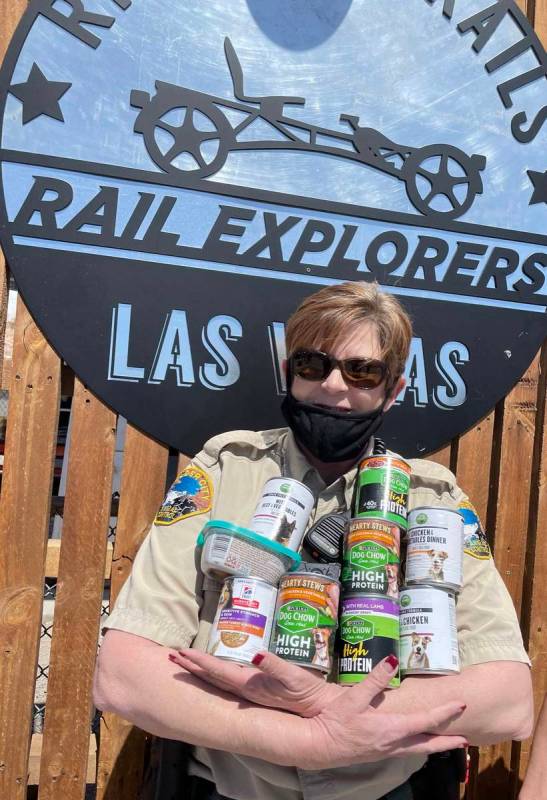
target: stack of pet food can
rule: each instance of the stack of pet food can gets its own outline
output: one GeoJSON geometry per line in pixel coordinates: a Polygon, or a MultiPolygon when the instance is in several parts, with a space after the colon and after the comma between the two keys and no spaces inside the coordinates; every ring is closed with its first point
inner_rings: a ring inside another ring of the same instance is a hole
{"type": "Polygon", "coordinates": [[[280,478],[266,482],[248,529],[223,520],[212,520],[206,524],[197,543],[202,546],[201,561],[202,571],[210,578],[223,581],[216,613],[211,629],[207,651],[218,657],[249,664],[257,652],[268,648],[273,624],[280,579],[293,575],[300,565],[301,558],[298,552],[314,502],[313,494],[302,484],[292,479],[280,478]]]}
{"type": "Polygon", "coordinates": [[[406,584],[400,594],[401,671],[403,675],[424,674],[449,674],[459,672],[459,661],[456,622],[456,596],[462,585],[464,524],[461,515],[457,511],[447,508],[421,507],[412,510],[408,517],[408,530],[406,536],[406,584]]]}
{"type": "MultiPolygon", "coordinates": [[[[410,465],[397,455],[374,455],[364,459],[359,466],[352,516],[344,538],[340,627],[338,647],[339,661],[338,679],[340,684],[353,684],[361,681],[385,656],[399,653],[399,594],[398,587],[401,531],[406,531],[408,495],[410,483],[410,465]]],[[[399,686],[400,680],[398,673],[390,682],[390,686],[399,686]]]]}

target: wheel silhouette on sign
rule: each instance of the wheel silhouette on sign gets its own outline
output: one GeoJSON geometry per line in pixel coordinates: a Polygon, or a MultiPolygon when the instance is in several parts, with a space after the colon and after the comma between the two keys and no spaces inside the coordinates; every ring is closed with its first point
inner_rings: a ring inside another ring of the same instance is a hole
{"type": "Polygon", "coordinates": [[[409,200],[418,211],[426,216],[453,219],[465,213],[483,190],[481,174],[487,163],[483,155],[469,155],[451,144],[434,144],[415,148],[395,143],[376,129],[360,125],[358,116],[340,113],[339,121],[351,129],[351,133],[310,124],[285,115],[285,105],[305,105],[305,98],[294,96],[248,96],[244,93],[242,68],[231,41],[226,37],[224,47],[233,86],[234,101],[161,81],[155,82],[156,94],[152,97],[146,92],[136,89],[131,92],[130,101],[132,107],[140,109],[134,124],[134,132],[142,134],[147,152],[156,165],[165,172],[191,179],[200,179],[213,175],[221,169],[230,153],[245,150],[283,150],[321,153],[345,159],[374,168],[404,182],[409,200]],[[275,130],[276,138],[267,139],[248,136],[254,122],[265,123],[275,130]],[[243,120],[233,125],[224,111],[229,109],[244,113],[243,120]],[[240,138],[243,132],[247,132],[245,139],[240,138]]]}

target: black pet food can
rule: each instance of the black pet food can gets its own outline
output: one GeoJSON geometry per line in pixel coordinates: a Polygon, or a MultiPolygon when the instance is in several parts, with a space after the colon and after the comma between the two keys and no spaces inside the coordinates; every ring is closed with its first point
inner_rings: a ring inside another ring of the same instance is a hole
{"type": "MultiPolygon", "coordinates": [[[[339,665],[338,684],[349,685],[361,682],[381,660],[392,654],[398,656],[399,648],[399,606],[397,602],[384,597],[357,596],[343,597],[340,621],[339,654],[339,665]]],[[[397,673],[391,680],[389,686],[394,687],[400,686],[400,677],[397,673]]]]}
{"type": "Polygon", "coordinates": [[[386,520],[395,524],[403,530],[407,529],[407,509],[411,470],[410,465],[399,456],[378,455],[365,458],[361,461],[357,478],[358,484],[356,500],[356,508],[352,511],[355,518],[378,518],[386,520]]]}

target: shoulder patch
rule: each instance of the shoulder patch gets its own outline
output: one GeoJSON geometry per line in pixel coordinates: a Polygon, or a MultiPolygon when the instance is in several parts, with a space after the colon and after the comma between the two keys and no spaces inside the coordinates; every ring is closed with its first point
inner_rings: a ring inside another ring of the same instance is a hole
{"type": "Polygon", "coordinates": [[[460,503],[458,510],[462,516],[464,521],[464,552],[472,557],[483,560],[487,560],[491,558],[491,553],[488,541],[483,529],[477,513],[470,501],[467,500],[460,503]]]}
{"type": "Polygon", "coordinates": [[[211,509],[212,505],[213,490],[211,481],[206,472],[194,464],[189,464],[177,478],[172,485],[155,519],[155,523],[159,525],[170,525],[185,518],[206,513],[211,509]]]}

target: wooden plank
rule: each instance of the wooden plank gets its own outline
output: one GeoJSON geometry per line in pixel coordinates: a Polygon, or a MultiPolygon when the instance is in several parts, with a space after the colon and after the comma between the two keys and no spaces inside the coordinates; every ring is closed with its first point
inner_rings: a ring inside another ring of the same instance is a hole
{"type": "MultiPolygon", "coordinates": [[[[482,521],[486,520],[490,481],[490,465],[494,419],[494,413],[491,412],[471,429],[458,438],[454,468],[458,484],[468,495],[482,521]]],[[[466,800],[478,800],[477,789],[477,774],[479,763],[479,753],[478,748],[471,748],[470,755],[470,778],[465,794],[466,800]]]]}
{"type": "MultiPolygon", "coordinates": [[[[494,556],[497,567],[512,597],[516,610],[520,614],[527,540],[528,524],[539,374],[539,353],[525,374],[506,398],[500,409],[501,413],[495,424],[494,439],[494,449],[500,460],[493,465],[493,479],[487,516],[489,521],[495,520],[494,556]]],[[[509,741],[480,749],[479,772],[476,783],[477,798],[494,796],[498,800],[514,800],[517,790],[517,776],[512,759],[512,746],[509,741]]]]}
{"type": "MultiPolygon", "coordinates": [[[[61,539],[49,539],[47,543],[47,548],[45,566],[45,576],[49,578],[57,578],[59,573],[59,567],[61,544],[61,539]]],[[[107,545],[104,578],[106,580],[110,579],[112,562],[113,546],[109,541],[107,545]]]]}
{"type": "Polygon", "coordinates": [[[27,6],[26,0],[9,0],[11,1],[2,3],[2,13],[0,19],[0,63],[4,59],[8,46],[16,27],[23,13],[27,6]]]}
{"type": "Polygon", "coordinates": [[[72,429],[58,579],[55,607],[40,775],[39,800],[83,800],[87,773],[90,726],[92,710],[91,691],[99,631],[99,622],[103,592],[115,441],[115,415],[76,379],[72,410],[72,429]]]}
{"type": "Polygon", "coordinates": [[[428,455],[427,458],[446,467],[450,470],[451,464],[451,455],[452,449],[451,444],[449,444],[434,453],[428,455]]]}
{"type": "MultiPolygon", "coordinates": [[[[547,691],[547,610],[545,586],[547,576],[547,485],[547,342],[543,347],[541,366],[541,378],[538,391],[538,424],[536,428],[536,437],[532,475],[532,501],[530,507],[529,544],[525,568],[523,600],[522,626],[533,667],[533,679],[534,701],[536,717],[547,691]]],[[[532,739],[522,743],[520,755],[520,777],[523,778],[529,757],[532,739]]]]}
{"type": "Polygon", "coordinates": [[[183,454],[184,453],[179,453],[178,461],[177,466],[177,476],[181,473],[191,461],[191,457],[183,454]]]}
{"type": "Polygon", "coordinates": [[[8,296],[8,272],[6,263],[2,252],[0,249],[0,388],[7,387],[7,379],[4,378],[4,362],[5,340],[7,316],[8,296]]]}
{"type": "Polygon", "coordinates": [[[23,800],[26,795],[26,775],[42,607],[45,554],[49,523],[49,507],[52,485],[56,434],[59,406],[60,362],[31,318],[23,302],[19,300],[17,312],[14,348],[14,366],[10,386],[10,405],[6,436],[0,514],[0,640],[2,644],[0,659],[0,796],[12,800],[23,800]]]}
{"type": "Polygon", "coordinates": [[[534,25],[534,29],[542,42],[543,46],[547,48],[547,0],[536,0],[535,4],[534,25]]]}
{"type": "Polygon", "coordinates": [[[456,477],[459,485],[469,496],[481,520],[486,524],[490,479],[490,465],[494,420],[494,412],[491,412],[466,433],[459,437],[457,451],[456,477]]]}
{"type": "Polygon", "coordinates": [[[495,537],[495,558],[496,564],[509,590],[518,613],[520,612],[530,497],[532,463],[537,406],[540,354],[538,353],[528,370],[505,400],[504,407],[498,486],[498,506],[495,537]]]}
{"type": "MultiPolygon", "coordinates": [[[[28,782],[29,786],[37,785],[39,780],[39,776],[41,756],[43,745],[43,735],[38,733],[32,735],[30,750],[28,772],[28,782]]],[[[95,783],[96,771],[97,745],[97,738],[94,733],[89,735],[89,743],[86,780],[89,785],[95,783]]]]}
{"type": "MultiPolygon", "coordinates": [[[[119,513],[113,559],[111,590],[111,605],[113,605],[118,594],[129,574],[135,555],[147,532],[162,501],[165,491],[165,480],[168,457],[168,448],[156,442],[128,424],[121,480],[119,513]]],[[[97,784],[97,800],[133,800],[137,797],[143,778],[144,756],[147,735],[124,720],[108,712],[101,718],[101,729],[97,784]]]]}
{"type": "MultiPolygon", "coordinates": [[[[0,64],[3,62],[8,46],[17,25],[23,13],[27,7],[27,0],[9,0],[11,1],[2,3],[2,8],[0,16],[0,64]]],[[[8,369],[4,372],[3,356],[3,339],[5,320],[2,321],[2,315],[6,308],[6,297],[3,292],[7,290],[6,273],[7,275],[6,265],[3,253],[0,250],[0,388],[7,388],[9,385],[9,371],[10,363],[7,364],[8,369]]]]}

